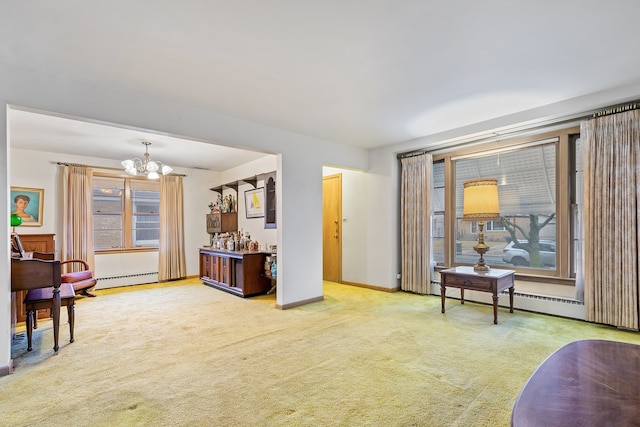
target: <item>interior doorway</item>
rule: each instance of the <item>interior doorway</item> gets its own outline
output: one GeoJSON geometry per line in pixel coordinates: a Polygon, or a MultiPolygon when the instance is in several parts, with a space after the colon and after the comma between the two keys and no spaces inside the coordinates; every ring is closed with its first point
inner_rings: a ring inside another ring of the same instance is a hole
{"type": "Polygon", "coordinates": [[[341,283],[342,279],[342,174],[323,176],[323,191],[322,195],[323,201],[323,280],[331,281],[341,283]]]}

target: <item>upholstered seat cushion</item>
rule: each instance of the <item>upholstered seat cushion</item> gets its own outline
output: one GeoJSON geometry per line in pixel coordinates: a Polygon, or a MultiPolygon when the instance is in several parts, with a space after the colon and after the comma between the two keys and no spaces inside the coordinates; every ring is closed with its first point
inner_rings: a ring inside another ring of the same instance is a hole
{"type": "Polygon", "coordinates": [[[83,270],[83,271],[64,273],[61,276],[61,283],[72,283],[84,281],[89,279],[93,280],[92,270],[83,270]]]}
{"type": "MultiPolygon", "coordinates": [[[[34,304],[39,303],[45,301],[51,301],[53,297],[53,287],[48,287],[46,288],[40,288],[29,290],[24,300],[24,304],[34,304]]],[[[59,286],[61,299],[70,298],[74,297],[75,293],[73,287],[69,284],[59,286]]]]}
{"type": "Polygon", "coordinates": [[[96,285],[97,279],[93,275],[91,270],[82,270],[82,271],[63,273],[61,276],[61,282],[71,284],[76,292],[88,296],[96,296],[87,290],[96,285]]]}

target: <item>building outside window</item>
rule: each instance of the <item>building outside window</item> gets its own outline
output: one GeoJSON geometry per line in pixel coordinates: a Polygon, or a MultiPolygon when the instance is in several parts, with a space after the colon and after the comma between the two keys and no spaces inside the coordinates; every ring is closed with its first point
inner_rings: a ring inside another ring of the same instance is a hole
{"type": "Polygon", "coordinates": [[[157,248],[159,244],[159,209],[160,199],[158,182],[144,179],[139,179],[104,176],[94,176],[93,183],[93,213],[94,247],[96,251],[149,248],[157,248]]]}

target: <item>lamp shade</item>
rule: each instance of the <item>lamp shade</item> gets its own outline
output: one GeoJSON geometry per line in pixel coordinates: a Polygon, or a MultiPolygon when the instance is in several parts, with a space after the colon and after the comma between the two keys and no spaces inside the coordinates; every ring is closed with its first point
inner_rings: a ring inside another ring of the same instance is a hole
{"type": "Polygon", "coordinates": [[[497,179],[491,178],[482,178],[467,181],[463,183],[464,190],[463,197],[463,220],[488,220],[500,218],[499,209],[499,205],[497,179]]]}
{"type": "Polygon", "coordinates": [[[20,226],[22,224],[22,220],[20,216],[17,214],[11,214],[10,223],[12,227],[20,226]]]}

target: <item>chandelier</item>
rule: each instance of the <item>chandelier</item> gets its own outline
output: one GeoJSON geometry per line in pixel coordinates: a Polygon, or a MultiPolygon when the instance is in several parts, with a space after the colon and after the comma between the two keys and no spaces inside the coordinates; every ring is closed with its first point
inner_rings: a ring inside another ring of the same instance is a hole
{"type": "Polygon", "coordinates": [[[127,173],[134,176],[139,175],[146,175],[148,179],[158,179],[159,177],[158,171],[165,175],[171,173],[173,169],[170,167],[159,162],[150,160],[148,151],[148,147],[152,142],[142,141],[145,146],[144,158],[142,160],[138,158],[130,159],[122,161],[121,164],[127,173]]]}

